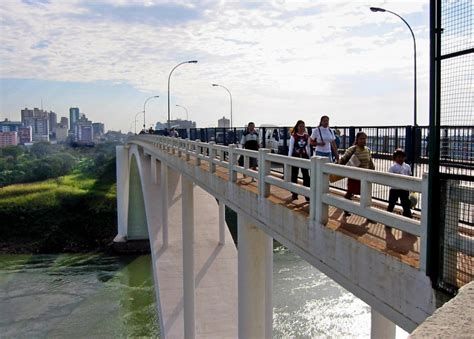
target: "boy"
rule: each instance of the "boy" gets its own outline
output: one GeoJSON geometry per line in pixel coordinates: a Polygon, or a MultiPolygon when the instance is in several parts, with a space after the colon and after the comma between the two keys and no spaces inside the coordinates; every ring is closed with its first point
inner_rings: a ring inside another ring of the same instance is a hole
{"type": "MultiPolygon", "coordinates": [[[[403,209],[403,216],[410,218],[412,218],[411,207],[411,203],[409,199],[409,192],[405,190],[391,188],[389,194],[389,202],[388,207],[386,211],[393,212],[394,207],[399,198],[403,209]]],[[[389,168],[388,172],[398,174],[407,175],[411,176],[412,174],[410,166],[404,162],[406,155],[403,149],[396,149],[393,154],[394,164],[389,168]]]]}

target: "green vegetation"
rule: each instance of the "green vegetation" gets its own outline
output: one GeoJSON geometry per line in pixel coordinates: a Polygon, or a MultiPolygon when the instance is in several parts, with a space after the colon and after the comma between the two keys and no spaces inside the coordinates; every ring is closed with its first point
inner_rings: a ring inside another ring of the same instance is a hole
{"type": "MultiPolygon", "coordinates": [[[[27,150],[15,148],[2,149],[1,163],[15,163],[15,167],[5,170],[19,174],[20,182],[29,181],[34,178],[51,178],[40,182],[9,185],[0,189],[0,251],[19,252],[54,252],[91,250],[102,248],[111,242],[116,233],[115,144],[103,144],[94,148],[78,149],[40,143],[41,145],[27,150]]],[[[0,164],[0,171],[2,180],[9,175],[2,169],[0,164]]],[[[9,181],[13,180],[14,176],[9,176],[9,181]]]]}

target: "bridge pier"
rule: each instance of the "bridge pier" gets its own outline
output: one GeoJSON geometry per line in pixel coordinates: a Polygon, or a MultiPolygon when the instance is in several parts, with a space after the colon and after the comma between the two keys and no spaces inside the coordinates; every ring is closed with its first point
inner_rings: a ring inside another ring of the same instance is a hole
{"type": "Polygon", "coordinates": [[[391,321],[378,312],[376,310],[374,307],[371,307],[371,338],[376,339],[395,339],[396,335],[396,325],[391,321]]]}
{"type": "Polygon", "coordinates": [[[253,224],[244,215],[240,214],[238,216],[238,296],[239,300],[238,305],[238,330],[239,338],[272,338],[273,315],[271,291],[272,291],[273,263],[273,239],[263,231],[253,224]]]}
{"type": "Polygon", "coordinates": [[[124,242],[127,236],[129,195],[129,179],[130,175],[129,164],[129,155],[128,148],[121,146],[116,146],[116,164],[117,186],[117,212],[118,234],[114,242],[124,242]]]}
{"type": "MultiPolygon", "coordinates": [[[[195,285],[194,262],[194,209],[193,182],[183,175],[181,179],[182,193],[182,231],[183,265],[183,280],[184,320],[184,338],[195,338],[195,285]]],[[[167,200],[165,197],[163,200],[167,200]]]]}
{"type": "Polygon", "coordinates": [[[162,238],[163,246],[165,249],[168,245],[168,193],[169,195],[168,188],[168,167],[162,160],[161,164],[160,175],[161,202],[161,214],[162,234],[162,238]]]}

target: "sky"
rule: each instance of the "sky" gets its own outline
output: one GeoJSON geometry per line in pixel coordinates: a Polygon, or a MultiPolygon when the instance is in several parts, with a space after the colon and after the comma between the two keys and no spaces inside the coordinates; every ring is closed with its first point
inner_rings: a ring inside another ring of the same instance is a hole
{"type": "Polygon", "coordinates": [[[159,95],[146,103],[146,125],[167,121],[167,89],[169,72],[179,63],[190,60],[198,60],[197,64],[183,64],[172,72],[170,87],[170,119],[186,119],[186,111],[177,104],[187,108],[190,120],[196,121],[198,127],[214,127],[220,117],[230,117],[230,96],[224,88],[210,86],[214,82],[226,87],[232,94],[233,126],[243,126],[251,120],[257,125],[268,124],[291,126],[300,118],[309,126],[317,125],[321,115],[328,115],[333,126],[361,125],[368,126],[409,125],[413,123],[413,39],[407,26],[392,13],[370,12],[369,6],[381,7],[399,14],[411,25],[416,38],[417,57],[418,125],[428,125],[429,17],[429,0],[367,1],[318,0],[312,1],[210,1],[106,0],[95,1],[75,0],[1,0],[0,5],[0,119],[20,120],[20,109],[37,107],[69,117],[69,107],[78,107],[92,122],[104,122],[106,130],[133,131],[136,115],[139,127],[143,122],[143,106],[148,97],[159,95]]]}

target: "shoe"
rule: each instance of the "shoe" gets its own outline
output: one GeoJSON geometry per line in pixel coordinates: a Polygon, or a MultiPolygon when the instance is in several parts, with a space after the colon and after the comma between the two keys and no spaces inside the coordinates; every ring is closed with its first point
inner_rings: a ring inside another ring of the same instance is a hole
{"type": "Polygon", "coordinates": [[[305,197],[305,200],[308,202],[310,202],[310,198],[309,197],[305,197]]]}
{"type": "Polygon", "coordinates": [[[347,211],[344,211],[344,216],[349,217],[347,216],[351,216],[351,213],[347,211]]]}
{"type": "Polygon", "coordinates": [[[376,224],[377,222],[373,220],[369,219],[367,219],[367,222],[372,224],[376,224]]]}
{"type": "Polygon", "coordinates": [[[292,200],[297,200],[298,199],[298,195],[294,193],[292,195],[292,200]]]}

